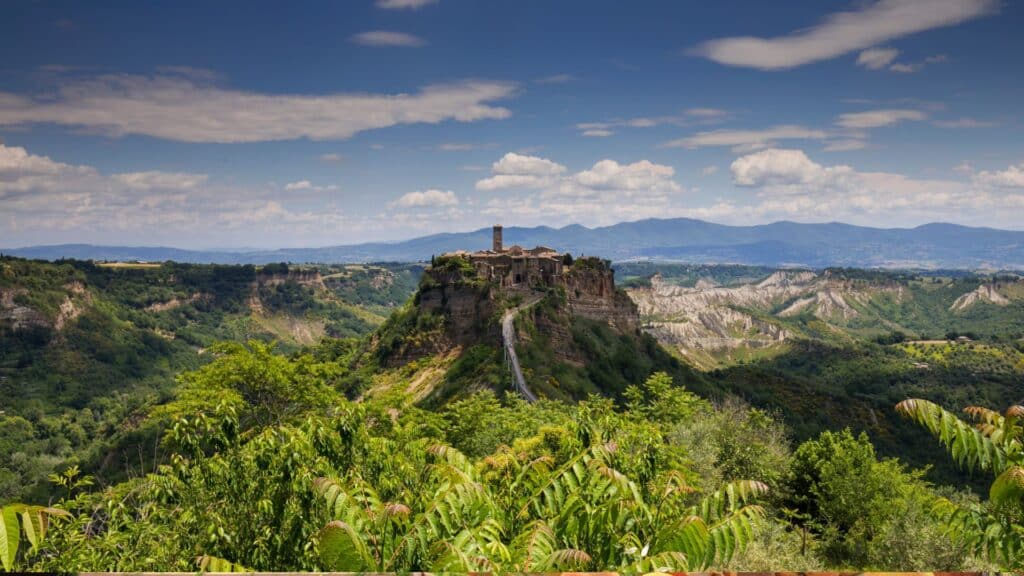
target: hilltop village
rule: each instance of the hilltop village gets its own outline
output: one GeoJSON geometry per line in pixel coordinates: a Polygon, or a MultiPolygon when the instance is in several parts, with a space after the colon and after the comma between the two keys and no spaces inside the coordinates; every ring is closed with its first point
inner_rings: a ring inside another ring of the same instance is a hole
{"type": "Polygon", "coordinates": [[[431,266],[424,271],[414,301],[416,324],[422,328],[433,325],[434,337],[400,338],[386,361],[387,365],[403,365],[410,361],[456,347],[470,347],[482,344],[500,345],[502,341],[501,315],[517,305],[534,321],[539,332],[548,335],[556,342],[567,342],[570,338],[568,326],[574,316],[603,323],[619,333],[638,334],[640,321],[637,307],[625,292],[616,288],[611,262],[595,257],[578,257],[543,246],[527,249],[514,245],[506,248],[503,243],[502,226],[494,226],[492,247],[487,250],[450,252],[432,258],[431,266]]]}
{"type": "Polygon", "coordinates": [[[552,289],[564,292],[569,313],[604,322],[623,331],[635,331],[639,325],[637,308],[624,292],[618,291],[615,286],[614,273],[609,261],[592,256],[573,258],[571,254],[543,246],[527,249],[517,245],[504,248],[502,226],[496,224],[493,228],[492,246],[490,250],[450,252],[435,259],[434,265],[427,269],[425,287],[437,287],[441,290],[420,290],[420,308],[426,311],[435,311],[441,308],[450,308],[450,300],[456,296],[455,286],[470,280],[502,296],[512,296],[552,289]]]}

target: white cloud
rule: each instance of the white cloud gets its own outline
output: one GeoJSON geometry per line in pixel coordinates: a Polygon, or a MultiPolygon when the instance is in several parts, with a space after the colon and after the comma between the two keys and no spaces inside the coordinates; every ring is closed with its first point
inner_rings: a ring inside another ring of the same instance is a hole
{"type": "Polygon", "coordinates": [[[492,165],[492,177],[478,181],[476,185],[476,190],[489,191],[507,188],[540,188],[548,185],[555,180],[558,176],[566,171],[566,167],[544,158],[519,154],[510,152],[506,154],[492,165]]]}
{"type": "Polygon", "coordinates": [[[953,167],[953,171],[963,174],[969,174],[974,172],[974,167],[972,163],[967,161],[964,161],[953,167]]]}
{"type": "Polygon", "coordinates": [[[683,126],[706,125],[720,123],[728,116],[728,112],[722,109],[710,108],[689,108],[676,115],[671,115],[650,117],[618,118],[600,122],[586,122],[576,124],[576,128],[585,136],[591,136],[602,137],[614,134],[613,129],[622,128],[649,128],[666,125],[683,126]]]}
{"type": "Polygon", "coordinates": [[[351,37],[352,42],[361,45],[379,47],[420,47],[426,45],[426,41],[419,37],[406,33],[394,31],[379,30],[357,33],[351,37]]]}
{"type": "Polygon", "coordinates": [[[867,144],[866,140],[855,138],[851,138],[849,139],[843,139],[833,140],[825,143],[822,151],[831,152],[852,151],[866,148],[867,144]]]}
{"type": "Polygon", "coordinates": [[[992,127],[996,125],[996,122],[979,120],[971,118],[958,118],[960,119],[948,120],[937,120],[932,122],[933,125],[944,128],[981,128],[992,127]]]}
{"type": "Polygon", "coordinates": [[[705,118],[719,118],[728,115],[727,111],[721,109],[711,108],[689,108],[684,112],[689,116],[705,118]]]}
{"type": "Polygon", "coordinates": [[[287,183],[284,187],[285,191],[290,191],[294,192],[299,191],[322,192],[330,192],[339,190],[339,186],[335,185],[322,186],[314,185],[310,180],[301,180],[295,182],[287,183]]]}
{"type": "Polygon", "coordinates": [[[162,76],[107,75],[62,84],[57,92],[32,99],[0,91],[0,126],[19,126],[45,123],[76,127],[113,136],[140,134],[169,140],[218,143],[257,142],[306,138],[317,140],[346,139],[359,132],[405,124],[424,123],[433,124],[449,120],[464,122],[509,118],[509,109],[489,105],[492,101],[510,97],[516,89],[512,83],[473,81],[428,86],[412,94],[356,94],[296,95],[265,94],[228,89],[186,77],[162,76]]]}
{"type": "Polygon", "coordinates": [[[308,180],[302,180],[300,181],[292,182],[285,185],[285,191],[291,191],[308,190],[313,188],[312,183],[308,180]]]}
{"type": "Polygon", "coordinates": [[[435,149],[446,152],[461,152],[481,149],[484,148],[492,148],[496,145],[489,143],[478,143],[456,142],[449,142],[437,145],[435,149]]]}
{"type": "Polygon", "coordinates": [[[701,172],[703,176],[709,176],[713,175],[719,171],[719,167],[716,165],[708,165],[703,168],[701,172]]]}
{"type": "Polygon", "coordinates": [[[851,173],[852,169],[847,166],[825,168],[811,160],[802,150],[790,149],[768,149],[736,159],[730,166],[734,181],[739,186],[796,185],[826,182],[851,173]]]}
{"type": "Polygon", "coordinates": [[[824,166],[812,160],[801,150],[769,149],[739,158],[730,166],[734,181],[737,185],[754,191],[753,203],[745,205],[728,204],[736,209],[733,216],[756,220],[787,218],[805,221],[838,220],[873,225],[919,223],[939,220],[993,224],[997,222],[1013,226],[1012,208],[1024,200],[1022,194],[996,194],[977,186],[979,179],[991,184],[1024,184],[1024,171],[1015,172],[1013,167],[1006,171],[978,177],[974,185],[957,180],[923,180],[888,172],[861,172],[848,165],[824,166]]]}
{"type": "Polygon", "coordinates": [[[793,125],[783,125],[761,130],[719,130],[700,132],[692,136],[666,142],[663,147],[678,147],[692,149],[729,146],[741,151],[749,151],[767,147],[777,140],[802,139],[822,140],[829,136],[826,132],[793,125]]]}
{"type": "Polygon", "coordinates": [[[389,206],[393,208],[434,208],[456,206],[459,202],[455,193],[449,190],[445,191],[436,189],[429,189],[424,191],[416,191],[410,192],[402,196],[396,201],[389,203],[389,206]]]}
{"type": "Polygon", "coordinates": [[[942,54],[931,56],[926,58],[922,61],[914,63],[893,63],[889,68],[890,71],[904,74],[917,72],[926,66],[933,64],[945,62],[949,59],[945,54],[942,54]]]}
{"type": "Polygon", "coordinates": [[[344,162],[345,158],[342,154],[336,153],[324,153],[318,157],[321,162],[329,164],[339,164],[344,162]]]}
{"type": "Polygon", "coordinates": [[[507,221],[519,219],[535,223],[542,222],[557,223],[580,222],[595,224],[607,224],[623,220],[675,214],[681,210],[681,200],[684,190],[674,179],[675,171],[671,166],[661,165],[645,160],[625,164],[609,159],[599,160],[591,168],[572,174],[566,173],[564,166],[545,159],[533,158],[528,161],[505,162],[507,156],[492,167],[495,175],[476,184],[478,189],[507,189],[507,193],[488,200],[481,214],[492,217],[500,217],[507,221]],[[500,170],[517,174],[496,174],[500,170]],[[529,191],[525,196],[516,191],[529,191]]]}
{"type": "Polygon", "coordinates": [[[395,10],[406,9],[416,10],[429,5],[437,4],[439,0],[377,0],[375,4],[378,8],[395,10]]]}
{"type": "Polygon", "coordinates": [[[1006,170],[998,171],[981,171],[976,174],[974,178],[975,182],[981,185],[1002,188],[1024,188],[1024,163],[1009,166],[1006,170]]]}
{"type": "Polygon", "coordinates": [[[174,173],[155,171],[113,174],[112,179],[128,188],[139,190],[166,189],[193,189],[207,181],[207,174],[174,173]]]}
{"type": "Polygon", "coordinates": [[[598,162],[590,169],[579,172],[572,179],[573,183],[589,190],[616,190],[630,193],[639,191],[650,192],[678,192],[683,189],[672,180],[676,171],[670,166],[655,164],[647,160],[643,160],[629,164],[620,164],[614,160],[606,159],[598,162]]]}
{"type": "Polygon", "coordinates": [[[831,14],[817,25],[782,36],[771,38],[735,37],[712,40],[697,47],[696,52],[720,64],[768,70],[785,69],[834,58],[854,51],[867,49],[888,41],[931,29],[953,25],[988,14],[999,8],[998,0],[881,0],[863,5],[859,10],[831,14]]]}
{"type": "Polygon", "coordinates": [[[900,52],[899,50],[888,48],[872,48],[861,52],[858,56],[856,63],[871,70],[877,70],[885,68],[893,62],[900,52]]]}
{"type": "Polygon", "coordinates": [[[923,120],[928,116],[919,110],[905,109],[882,109],[862,112],[841,114],[835,123],[843,128],[860,129],[877,128],[891,125],[903,121],[918,121],[923,120]]]}
{"type": "Polygon", "coordinates": [[[563,74],[555,74],[535,79],[534,82],[538,84],[563,84],[573,81],[574,77],[568,74],[561,73],[563,74]]]}
{"type": "Polygon", "coordinates": [[[311,238],[322,238],[326,231],[357,230],[366,225],[381,228],[381,223],[348,218],[341,210],[329,203],[322,203],[315,207],[302,203],[310,197],[275,200],[281,189],[270,187],[228,187],[210,183],[206,175],[183,172],[144,171],[104,174],[90,166],[74,166],[29,153],[24,148],[0,145],[0,246],[63,242],[169,244],[200,247],[206,242],[225,246],[241,242],[284,245],[308,244],[311,238]],[[259,225],[258,235],[241,241],[241,235],[254,225],[259,225]]]}

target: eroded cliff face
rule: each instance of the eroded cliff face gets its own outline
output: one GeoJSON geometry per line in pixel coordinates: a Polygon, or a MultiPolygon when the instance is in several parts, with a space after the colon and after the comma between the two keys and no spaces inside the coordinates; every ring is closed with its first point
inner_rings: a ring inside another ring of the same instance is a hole
{"type": "Polygon", "coordinates": [[[779,270],[759,282],[725,287],[701,281],[694,287],[680,286],[663,281],[660,276],[653,276],[649,287],[629,289],[629,296],[637,303],[645,330],[697,363],[710,365],[708,354],[722,354],[728,358],[742,349],[754,350],[773,347],[784,343],[795,335],[780,321],[807,314],[821,320],[823,326],[843,326],[862,318],[862,311],[869,310],[872,299],[885,298],[898,303],[909,297],[905,287],[896,283],[865,283],[842,278],[829,273],[818,274],[808,271],[779,270]]]}
{"type": "Polygon", "coordinates": [[[616,289],[614,283],[614,271],[606,266],[592,268],[573,268],[559,278],[558,284],[565,290],[569,313],[605,323],[622,332],[635,332],[639,327],[639,312],[637,306],[626,293],[616,289]]]}
{"type": "Polygon", "coordinates": [[[581,357],[573,348],[571,325],[574,315],[603,323],[622,333],[637,333],[640,324],[637,306],[626,293],[615,288],[614,273],[606,263],[597,259],[587,259],[576,266],[569,267],[548,286],[533,285],[529,286],[505,287],[479,277],[471,267],[463,266],[456,260],[447,259],[425,272],[415,299],[416,325],[407,327],[408,335],[387,359],[388,365],[399,365],[429,355],[443,353],[453,348],[480,345],[500,346],[500,314],[507,306],[544,297],[547,305],[534,307],[529,313],[537,332],[547,337],[560,360],[578,363],[581,357]]]}
{"type": "Polygon", "coordinates": [[[419,309],[421,313],[441,317],[445,336],[451,344],[464,345],[497,343],[499,338],[498,324],[495,320],[496,305],[493,294],[488,286],[458,281],[454,281],[421,290],[419,294],[419,309]]]}
{"type": "Polygon", "coordinates": [[[64,294],[55,312],[48,313],[21,302],[30,292],[22,287],[9,288],[0,288],[0,328],[19,330],[35,326],[53,329],[57,333],[61,332],[67,324],[76,319],[92,302],[92,297],[83,283],[76,281],[65,284],[62,288],[64,294]]]}

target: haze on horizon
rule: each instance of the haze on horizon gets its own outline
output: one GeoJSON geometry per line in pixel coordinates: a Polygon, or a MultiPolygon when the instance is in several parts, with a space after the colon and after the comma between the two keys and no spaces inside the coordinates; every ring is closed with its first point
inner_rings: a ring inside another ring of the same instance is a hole
{"type": "Polygon", "coordinates": [[[305,3],[299,8],[261,2],[185,2],[156,6],[121,1],[96,5],[47,0],[6,2],[0,28],[0,49],[7,57],[0,69],[0,247],[71,243],[219,248],[309,247],[404,239],[439,232],[475,230],[499,221],[508,226],[598,226],[651,217],[690,217],[728,224],[835,221],[877,227],[911,227],[933,221],[1024,230],[1024,149],[1020,115],[1024,84],[1019,68],[1024,5],[996,0],[895,0],[772,3],[618,2],[501,3],[446,0],[369,0],[305,3]]]}

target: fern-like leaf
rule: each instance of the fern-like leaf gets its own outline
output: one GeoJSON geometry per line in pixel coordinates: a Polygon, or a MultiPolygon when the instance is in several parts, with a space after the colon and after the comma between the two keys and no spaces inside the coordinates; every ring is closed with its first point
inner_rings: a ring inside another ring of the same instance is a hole
{"type": "Polygon", "coordinates": [[[998,473],[1006,468],[1006,454],[992,440],[981,431],[964,422],[954,415],[931,402],[919,399],[908,399],[897,404],[896,409],[900,414],[927,428],[949,451],[958,464],[969,469],[992,470],[998,473]]]}
{"type": "Polygon", "coordinates": [[[344,522],[336,520],[327,524],[318,534],[318,548],[321,560],[324,566],[332,571],[360,572],[374,569],[374,562],[364,540],[352,527],[344,522]]]}

